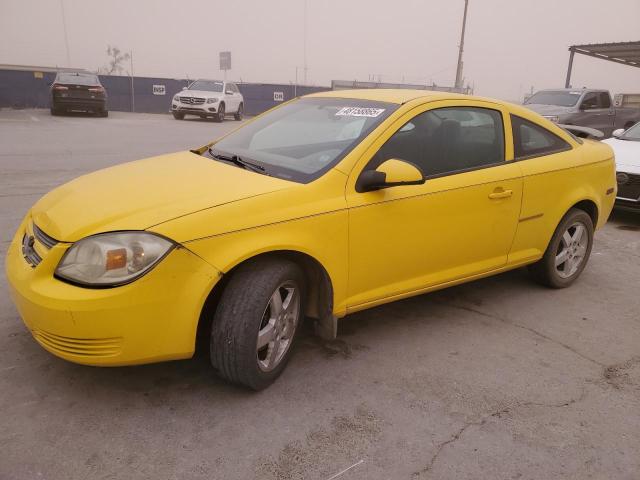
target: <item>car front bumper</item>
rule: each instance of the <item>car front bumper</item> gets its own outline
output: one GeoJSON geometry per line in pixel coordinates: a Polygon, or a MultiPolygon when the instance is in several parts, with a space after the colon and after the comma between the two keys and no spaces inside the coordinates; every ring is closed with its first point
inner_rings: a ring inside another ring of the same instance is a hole
{"type": "Polygon", "coordinates": [[[640,174],[626,172],[618,170],[616,175],[618,182],[618,189],[615,204],[615,208],[640,211],[640,174]]]}
{"type": "Polygon", "coordinates": [[[200,105],[185,104],[181,102],[172,101],[172,112],[201,115],[213,115],[217,113],[219,105],[219,102],[209,104],[205,103],[200,105]]]}
{"type": "Polygon", "coordinates": [[[51,248],[35,268],[24,259],[22,252],[22,240],[26,227],[25,221],[10,245],[6,260],[6,270],[11,296],[22,319],[38,343],[54,355],[76,363],[101,366],[131,365],[192,357],[194,351],[197,326],[202,308],[209,293],[221,275],[216,269],[185,248],[177,247],[148,273],[134,282],[120,287],[96,289],[78,287],[54,278],[53,273],[60,259],[70,244],[59,243],[51,248]]]}

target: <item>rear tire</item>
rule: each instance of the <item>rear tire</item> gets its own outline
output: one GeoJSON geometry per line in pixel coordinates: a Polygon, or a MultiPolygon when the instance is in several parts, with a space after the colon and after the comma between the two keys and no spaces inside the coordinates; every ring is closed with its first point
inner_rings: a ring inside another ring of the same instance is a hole
{"type": "Polygon", "coordinates": [[[263,258],[239,267],[233,275],[221,296],[212,323],[210,339],[210,360],[219,375],[229,381],[256,390],[264,389],[276,380],[284,369],[290,357],[304,312],[304,276],[299,267],[290,261],[274,258],[263,258]]]}
{"type": "Polygon", "coordinates": [[[53,107],[50,108],[50,113],[52,116],[56,116],[60,115],[60,111],[57,109],[53,107]]]}
{"type": "Polygon", "coordinates": [[[222,102],[219,106],[217,115],[214,117],[216,122],[223,122],[225,117],[225,104],[223,103],[222,102]]]}
{"type": "Polygon", "coordinates": [[[580,275],[586,266],[592,249],[594,228],[591,217],[583,210],[572,208],[563,218],[556,229],[542,259],[528,267],[532,276],[538,283],[551,288],[565,288],[571,285],[580,275]]]}
{"type": "Polygon", "coordinates": [[[172,112],[174,119],[179,120],[183,120],[185,115],[183,114],[185,113],[172,112]]]}
{"type": "Polygon", "coordinates": [[[99,116],[104,117],[108,117],[108,110],[104,109],[106,110],[103,110],[99,112],[99,116]]]}
{"type": "Polygon", "coordinates": [[[243,112],[244,106],[243,108],[243,103],[240,103],[238,109],[238,110],[234,115],[235,120],[237,121],[241,121],[243,118],[243,112]]]}

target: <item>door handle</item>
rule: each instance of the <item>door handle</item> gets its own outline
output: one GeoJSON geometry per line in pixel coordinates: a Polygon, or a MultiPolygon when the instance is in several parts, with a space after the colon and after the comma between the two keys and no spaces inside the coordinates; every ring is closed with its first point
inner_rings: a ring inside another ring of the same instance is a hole
{"type": "Polygon", "coordinates": [[[496,190],[488,195],[489,200],[490,199],[501,199],[511,197],[514,191],[510,190],[496,189],[496,190]]]}

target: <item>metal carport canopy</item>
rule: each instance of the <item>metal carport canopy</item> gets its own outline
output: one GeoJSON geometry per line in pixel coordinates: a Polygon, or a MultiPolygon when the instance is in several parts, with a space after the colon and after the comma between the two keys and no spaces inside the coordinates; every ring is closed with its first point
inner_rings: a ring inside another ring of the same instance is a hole
{"type": "Polygon", "coordinates": [[[596,44],[574,45],[569,47],[570,55],[565,85],[565,88],[570,88],[570,84],[574,54],[576,53],[629,66],[640,68],[640,41],[634,41],[632,42],[606,43],[596,44]]]}

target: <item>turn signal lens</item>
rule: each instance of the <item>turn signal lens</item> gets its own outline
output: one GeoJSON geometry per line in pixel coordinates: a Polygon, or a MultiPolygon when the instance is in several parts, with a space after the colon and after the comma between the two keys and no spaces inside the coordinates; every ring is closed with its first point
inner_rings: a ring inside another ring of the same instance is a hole
{"type": "Polygon", "coordinates": [[[111,250],[106,251],[106,270],[113,270],[125,267],[127,262],[127,251],[124,247],[119,249],[111,250]]]}

